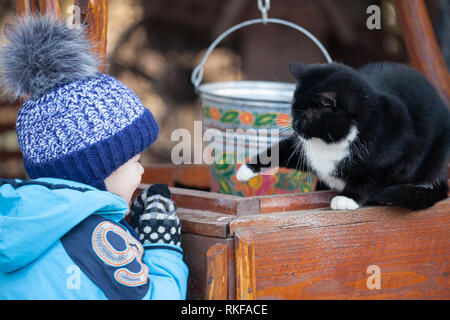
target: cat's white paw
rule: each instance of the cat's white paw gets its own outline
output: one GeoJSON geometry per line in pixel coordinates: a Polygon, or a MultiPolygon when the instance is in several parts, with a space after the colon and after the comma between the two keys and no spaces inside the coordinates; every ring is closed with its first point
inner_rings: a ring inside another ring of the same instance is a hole
{"type": "Polygon", "coordinates": [[[343,196],[337,196],[332,199],[331,204],[331,208],[334,210],[354,210],[359,208],[359,206],[353,199],[343,196]]]}
{"type": "Polygon", "coordinates": [[[260,173],[258,173],[253,172],[246,164],[243,164],[238,170],[236,174],[236,179],[239,181],[247,181],[256,176],[260,173]]]}

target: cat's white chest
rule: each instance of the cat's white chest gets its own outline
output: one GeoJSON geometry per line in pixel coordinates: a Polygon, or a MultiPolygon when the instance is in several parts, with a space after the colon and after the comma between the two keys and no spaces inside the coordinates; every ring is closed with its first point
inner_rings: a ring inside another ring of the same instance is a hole
{"type": "Polygon", "coordinates": [[[303,145],[303,149],[309,164],[323,182],[325,182],[330,188],[341,191],[345,188],[345,183],[343,180],[333,176],[333,174],[339,162],[346,158],[350,155],[349,147],[351,143],[356,137],[358,132],[356,127],[352,127],[347,137],[340,141],[335,143],[327,143],[319,138],[314,138],[307,140],[300,138],[303,145]]]}

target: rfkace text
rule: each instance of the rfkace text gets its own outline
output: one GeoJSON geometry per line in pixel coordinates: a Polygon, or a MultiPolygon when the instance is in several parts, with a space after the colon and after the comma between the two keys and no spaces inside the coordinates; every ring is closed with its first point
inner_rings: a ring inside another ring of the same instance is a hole
{"type": "Polygon", "coordinates": [[[215,312],[220,313],[224,313],[228,315],[267,315],[268,313],[267,305],[251,305],[239,304],[233,305],[229,304],[225,305],[225,309],[217,307],[211,307],[193,306],[189,303],[187,307],[182,307],[181,314],[184,315],[208,315],[210,318],[213,317],[215,312]]]}

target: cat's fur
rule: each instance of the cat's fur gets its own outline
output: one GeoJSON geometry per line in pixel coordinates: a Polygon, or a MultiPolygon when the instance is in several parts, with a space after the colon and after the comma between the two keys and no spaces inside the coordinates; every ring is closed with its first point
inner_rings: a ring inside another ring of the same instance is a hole
{"type": "MultiPolygon", "coordinates": [[[[355,209],[368,203],[398,205],[415,210],[426,208],[447,197],[448,188],[447,173],[450,145],[450,113],[433,87],[420,73],[404,65],[385,62],[367,65],[358,70],[339,63],[312,65],[290,63],[290,70],[299,82],[292,106],[292,126],[295,134],[279,142],[279,166],[312,171],[331,188],[341,193],[331,201],[331,207],[338,210],[355,209]]],[[[250,161],[237,171],[237,179],[241,181],[248,180],[270,165],[263,165],[259,162],[250,161]]]]}

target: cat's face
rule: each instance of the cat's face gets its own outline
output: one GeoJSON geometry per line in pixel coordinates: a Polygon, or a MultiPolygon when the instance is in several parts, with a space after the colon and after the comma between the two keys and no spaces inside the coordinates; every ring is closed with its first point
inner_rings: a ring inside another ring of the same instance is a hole
{"type": "Polygon", "coordinates": [[[328,143],[334,143],[340,141],[349,135],[351,129],[356,123],[357,114],[355,105],[356,101],[350,97],[346,86],[352,86],[352,77],[346,74],[345,66],[336,64],[308,65],[296,63],[291,63],[289,69],[299,82],[298,86],[294,94],[294,98],[292,108],[292,126],[295,133],[305,139],[318,138],[328,143]]]}

